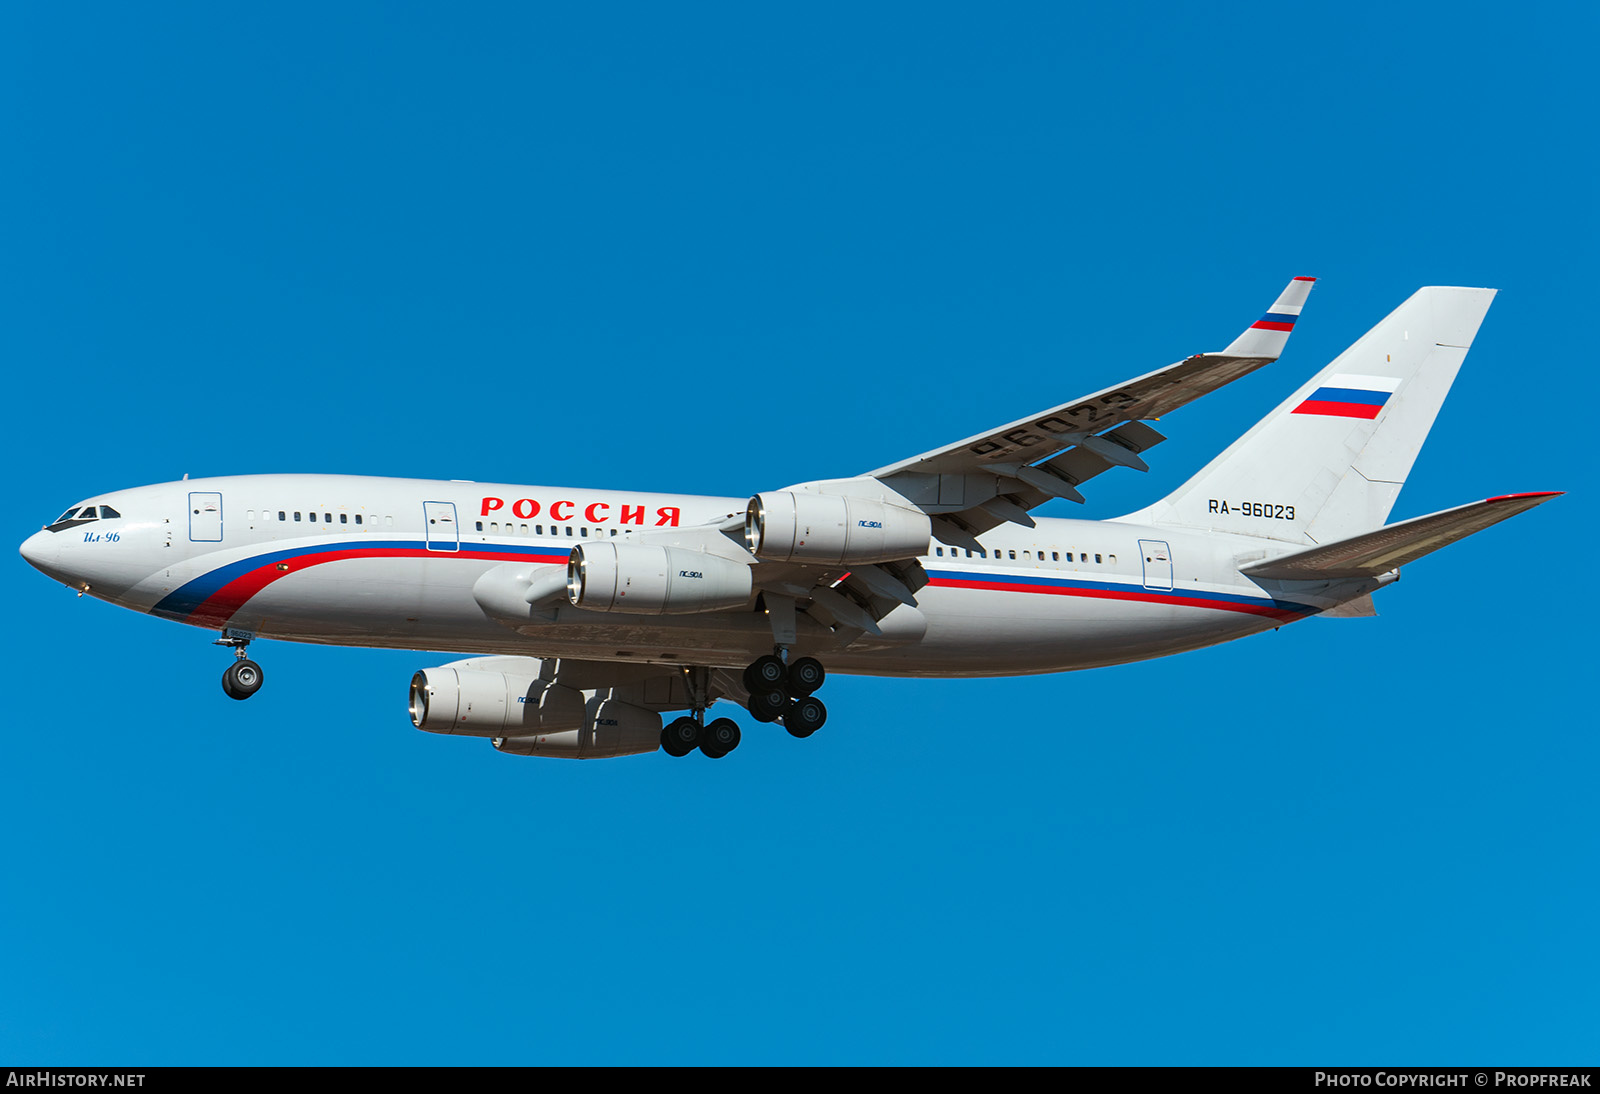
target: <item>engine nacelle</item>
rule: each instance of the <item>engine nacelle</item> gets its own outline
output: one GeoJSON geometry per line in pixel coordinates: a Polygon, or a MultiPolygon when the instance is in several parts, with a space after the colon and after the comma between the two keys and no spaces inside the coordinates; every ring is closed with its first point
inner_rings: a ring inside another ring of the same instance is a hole
{"type": "Polygon", "coordinates": [[[411,680],[410,715],[415,727],[429,732],[490,738],[578,730],[585,726],[585,698],[582,692],[526,674],[446,666],[418,671],[411,680]]]}
{"type": "Polygon", "coordinates": [[[645,615],[684,614],[725,610],[744,606],[752,596],[752,570],[748,564],[685,549],[634,543],[592,542],[574,548],[568,566],[568,599],[572,605],[593,610],[645,615]]]}
{"type": "Polygon", "coordinates": [[[763,561],[786,562],[790,561],[838,564],[863,564],[917,557],[928,553],[931,540],[931,521],[926,513],[876,500],[856,497],[792,492],[755,494],[747,509],[745,536],[750,551],[763,561]]]}
{"type": "Polygon", "coordinates": [[[658,713],[615,699],[591,699],[588,705],[589,713],[583,728],[564,732],[495,738],[492,743],[497,750],[513,755],[584,759],[609,758],[655,751],[659,748],[662,719],[658,713]]]}

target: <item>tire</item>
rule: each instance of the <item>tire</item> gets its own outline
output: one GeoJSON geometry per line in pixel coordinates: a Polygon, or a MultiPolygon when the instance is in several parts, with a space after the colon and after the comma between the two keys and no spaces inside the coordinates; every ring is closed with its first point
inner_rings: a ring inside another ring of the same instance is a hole
{"type": "Polygon", "coordinates": [[[744,671],[744,681],[746,690],[753,694],[773,688],[784,688],[787,683],[788,670],[781,658],[771,655],[766,655],[756,659],[744,671]]]}
{"type": "Polygon", "coordinates": [[[786,714],[784,720],[786,730],[794,737],[805,738],[811,735],[825,723],[827,716],[826,708],[821,701],[811,696],[795,702],[786,714]]]}
{"type": "Polygon", "coordinates": [[[720,718],[706,725],[700,746],[702,751],[710,758],[721,758],[738,747],[741,739],[741,733],[737,724],[730,719],[720,718]]]}
{"type": "Polygon", "coordinates": [[[753,718],[760,722],[769,723],[784,715],[789,706],[789,699],[782,689],[772,688],[753,692],[748,700],[747,708],[753,718]]]}
{"type": "Polygon", "coordinates": [[[259,665],[249,659],[239,659],[229,666],[223,675],[222,681],[223,689],[228,696],[236,700],[248,699],[260,689],[264,681],[264,675],[259,665]]]}
{"type": "Polygon", "coordinates": [[[661,746],[670,756],[683,757],[700,745],[700,727],[694,719],[689,717],[681,717],[663,728],[661,735],[661,746]]]}
{"type": "Polygon", "coordinates": [[[797,700],[810,695],[820,688],[825,681],[826,673],[822,664],[814,658],[802,657],[791,664],[787,671],[787,682],[789,694],[797,700]]]}

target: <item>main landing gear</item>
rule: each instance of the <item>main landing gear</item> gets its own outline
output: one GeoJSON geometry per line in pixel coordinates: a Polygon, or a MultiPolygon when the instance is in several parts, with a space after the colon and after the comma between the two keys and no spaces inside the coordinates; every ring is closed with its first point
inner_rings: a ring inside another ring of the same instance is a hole
{"type": "Polygon", "coordinates": [[[736,722],[725,717],[705,723],[705,714],[710,671],[702,667],[684,668],[684,675],[692,706],[692,715],[680,717],[663,728],[660,739],[662,749],[673,757],[683,757],[697,748],[709,758],[720,759],[736,748],[741,741],[741,732],[736,722]]]}
{"type": "Polygon", "coordinates": [[[787,665],[778,655],[765,655],[752,662],[744,671],[743,681],[750,696],[748,708],[752,716],[763,723],[782,719],[787,732],[798,738],[808,737],[823,725],[827,716],[826,706],[812,695],[825,682],[826,674],[821,663],[812,657],[802,657],[787,665]]]}
{"type": "MultiPolygon", "coordinates": [[[[809,737],[827,721],[827,707],[812,694],[823,684],[827,675],[822,664],[812,657],[802,657],[788,664],[779,655],[764,655],[744,669],[743,681],[749,694],[748,710],[760,722],[782,721],[787,732],[797,738],[809,737]]],[[[709,758],[722,758],[739,745],[742,736],[738,725],[728,717],[706,722],[705,712],[708,705],[709,669],[684,667],[683,673],[690,699],[691,713],[676,719],[661,729],[660,748],[673,757],[684,757],[697,748],[709,758]]]]}
{"type": "Polygon", "coordinates": [[[720,759],[738,746],[742,735],[737,723],[727,718],[719,718],[703,725],[695,716],[683,716],[664,727],[661,734],[661,747],[670,755],[681,758],[697,748],[709,758],[720,759]]]}
{"type": "Polygon", "coordinates": [[[226,633],[214,643],[234,648],[236,660],[222,675],[222,688],[228,696],[236,700],[247,700],[260,689],[264,681],[264,674],[260,666],[246,657],[246,648],[250,640],[248,636],[226,633]]]}

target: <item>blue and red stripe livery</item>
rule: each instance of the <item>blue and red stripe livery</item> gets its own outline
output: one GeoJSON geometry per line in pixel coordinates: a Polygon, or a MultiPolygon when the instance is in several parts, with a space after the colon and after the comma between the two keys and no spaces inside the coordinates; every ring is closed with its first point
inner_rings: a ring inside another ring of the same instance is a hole
{"type": "Polygon", "coordinates": [[[1258,329],[1291,332],[1298,317],[1296,314],[1269,312],[1252,325],[1252,329],[1258,329]]]}
{"type": "Polygon", "coordinates": [[[222,626],[251,598],[277,580],[313,566],[352,559],[401,558],[460,558],[484,561],[518,561],[565,565],[570,553],[566,548],[497,545],[478,550],[464,546],[457,551],[430,549],[421,541],[360,542],[347,540],[308,548],[303,546],[244,558],[206,573],[170,593],[151,609],[152,614],[197,625],[222,626]]]}
{"type": "Polygon", "coordinates": [[[1183,592],[1159,591],[1123,583],[1009,574],[991,574],[982,572],[929,570],[930,586],[938,587],[1082,597],[1203,608],[1264,616],[1275,619],[1290,620],[1320,612],[1319,607],[1266,597],[1193,590],[1183,592]]]}

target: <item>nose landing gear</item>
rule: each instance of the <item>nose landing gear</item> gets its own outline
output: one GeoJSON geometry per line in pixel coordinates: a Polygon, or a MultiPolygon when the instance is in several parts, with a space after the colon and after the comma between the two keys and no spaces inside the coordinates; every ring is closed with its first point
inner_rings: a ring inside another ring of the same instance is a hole
{"type": "Polygon", "coordinates": [[[222,680],[223,689],[229,697],[238,700],[248,699],[260,689],[264,677],[259,665],[248,658],[241,657],[224,672],[222,680]]]}
{"type": "Polygon", "coordinates": [[[246,648],[251,640],[250,636],[232,632],[225,632],[214,644],[233,648],[236,660],[222,675],[222,688],[228,696],[236,700],[246,700],[260,689],[264,681],[264,674],[260,666],[246,657],[246,648]]]}

